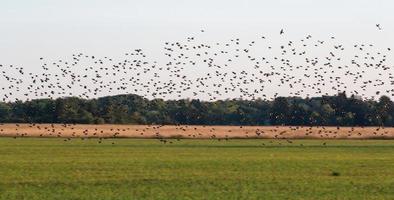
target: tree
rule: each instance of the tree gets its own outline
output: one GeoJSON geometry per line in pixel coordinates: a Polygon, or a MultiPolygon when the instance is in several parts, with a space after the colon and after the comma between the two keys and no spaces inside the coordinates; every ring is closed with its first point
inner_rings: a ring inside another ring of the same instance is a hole
{"type": "Polygon", "coordinates": [[[379,98],[379,101],[377,105],[377,116],[379,119],[379,124],[380,122],[382,126],[386,125],[387,126],[391,126],[393,125],[392,116],[391,114],[394,109],[394,105],[390,98],[386,96],[383,96],[379,98]]]}
{"type": "Polygon", "coordinates": [[[98,124],[107,123],[124,124],[128,123],[135,124],[190,124],[213,125],[330,125],[363,126],[394,126],[394,104],[388,96],[379,97],[379,101],[369,100],[363,100],[352,96],[348,98],[345,93],[340,93],[336,96],[327,96],[302,99],[298,97],[278,97],[272,101],[232,99],[220,100],[211,102],[185,99],[181,100],[169,100],[157,99],[151,100],[135,95],[120,95],[88,100],[74,97],[53,99],[41,99],[23,102],[19,101],[5,103],[0,101],[0,122],[21,123],[79,123],[98,124]]]}
{"type": "Polygon", "coordinates": [[[4,123],[5,122],[9,122],[11,115],[10,117],[11,113],[11,108],[8,104],[0,102],[0,122],[4,123]]]}
{"type": "Polygon", "coordinates": [[[270,119],[271,117],[271,123],[274,125],[284,125],[288,123],[290,118],[289,117],[290,107],[288,101],[285,97],[279,97],[274,100],[271,110],[271,114],[270,119]]]}

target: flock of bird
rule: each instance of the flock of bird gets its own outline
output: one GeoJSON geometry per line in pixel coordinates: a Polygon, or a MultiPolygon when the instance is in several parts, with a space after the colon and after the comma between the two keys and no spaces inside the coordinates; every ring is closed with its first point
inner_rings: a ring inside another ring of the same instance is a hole
{"type": "MultiPolygon", "coordinates": [[[[62,138],[66,142],[75,139],[79,139],[83,140],[94,139],[100,144],[107,139],[130,137],[133,138],[153,138],[165,144],[171,144],[186,138],[198,138],[211,139],[219,141],[227,141],[236,138],[253,138],[268,139],[261,145],[276,144],[280,145],[285,144],[295,144],[293,139],[300,138],[329,139],[338,139],[351,138],[355,139],[376,137],[374,138],[393,138],[394,134],[392,130],[384,127],[333,127],[317,126],[313,127],[303,126],[234,126],[176,125],[93,125],[71,124],[38,124],[33,123],[29,124],[0,124],[0,136],[10,136],[15,138],[32,136],[33,137],[57,137],[62,138]]],[[[111,144],[115,144],[115,140],[110,140],[111,144]]],[[[322,145],[326,145],[325,141],[322,145]]],[[[296,145],[304,145],[300,143],[296,145]]]]}
{"type": "MultiPolygon", "coordinates": [[[[297,40],[288,40],[285,31],[281,29],[278,35],[279,39],[272,40],[267,36],[260,36],[252,40],[246,40],[239,38],[232,38],[218,42],[205,42],[194,36],[190,36],[183,40],[174,42],[165,42],[163,48],[163,58],[159,60],[153,60],[141,49],[136,49],[123,55],[117,59],[79,53],[73,54],[70,58],[51,61],[43,57],[39,59],[41,66],[39,71],[30,72],[24,68],[13,65],[0,65],[1,81],[0,99],[4,102],[19,100],[28,100],[40,98],[54,98],[70,96],[75,96],[88,99],[113,94],[133,93],[149,98],[177,99],[184,98],[199,98],[211,101],[229,98],[255,99],[259,98],[269,100],[281,95],[300,96],[305,97],[329,95],[344,91],[364,99],[373,98],[383,95],[394,97],[394,71],[390,63],[391,47],[379,48],[373,44],[365,43],[360,43],[349,45],[342,43],[334,37],[330,37],[326,40],[318,39],[311,35],[307,35],[297,40]]],[[[381,24],[376,24],[377,31],[382,31],[381,24]]],[[[203,29],[197,35],[207,33],[203,29]]],[[[167,141],[161,137],[160,141],[167,141]]]]}

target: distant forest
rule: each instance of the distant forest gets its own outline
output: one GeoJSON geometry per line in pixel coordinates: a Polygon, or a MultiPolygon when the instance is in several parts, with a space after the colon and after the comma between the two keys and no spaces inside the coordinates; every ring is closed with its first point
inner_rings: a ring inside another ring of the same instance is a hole
{"type": "Polygon", "coordinates": [[[205,125],[309,125],[318,126],[322,125],[329,126],[394,126],[394,104],[389,97],[383,96],[377,101],[371,100],[362,100],[353,96],[347,97],[345,93],[339,93],[338,95],[309,98],[289,97],[278,97],[274,100],[242,100],[238,99],[220,100],[212,102],[186,99],[182,100],[165,100],[159,99],[149,100],[140,96],[131,94],[125,95],[111,96],[88,100],[73,97],[54,99],[41,99],[28,101],[6,102],[0,102],[0,123],[69,123],[92,124],[182,124],[205,125]]]}

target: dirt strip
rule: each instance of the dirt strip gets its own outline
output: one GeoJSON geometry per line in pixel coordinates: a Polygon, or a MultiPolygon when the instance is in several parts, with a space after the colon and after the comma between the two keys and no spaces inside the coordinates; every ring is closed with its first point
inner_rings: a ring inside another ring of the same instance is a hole
{"type": "Polygon", "coordinates": [[[304,138],[357,139],[377,138],[388,139],[394,139],[394,128],[374,127],[320,127],[286,126],[205,126],[183,125],[178,126],[170,125],[112,125],[108,124],[102,125],[83,125],[79,124],[75,125],[69,124],[0,124],[0,136],[17,137],[63,137],[67,138],[74,137],[95,137],[108,138],[112,137],[137,138],[268,138],[287,139],[304,138]]]}

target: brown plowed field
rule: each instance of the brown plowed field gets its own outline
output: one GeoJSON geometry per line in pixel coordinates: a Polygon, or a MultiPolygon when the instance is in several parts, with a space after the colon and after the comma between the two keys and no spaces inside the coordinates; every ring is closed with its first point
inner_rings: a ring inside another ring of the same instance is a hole
{"type": "Polygon", "coordinates": [[[317,138],[358,139],[377,138],[394,139],[394,128],[372,127],[325,127],[279,126],[200,126],[184,125],[180,126],[166,125],[107,125],[99,125],[45,124],[0,124],[0,136],[19,137],[100,137],[149,138],[272,138],[285,139],[308,138],[317,138]]]}

